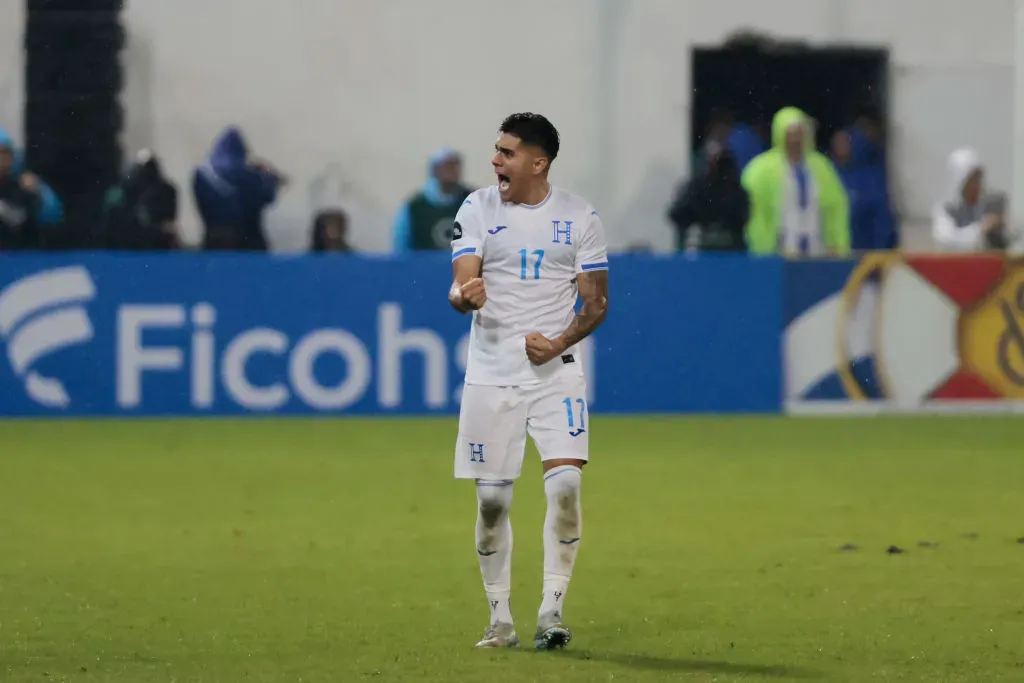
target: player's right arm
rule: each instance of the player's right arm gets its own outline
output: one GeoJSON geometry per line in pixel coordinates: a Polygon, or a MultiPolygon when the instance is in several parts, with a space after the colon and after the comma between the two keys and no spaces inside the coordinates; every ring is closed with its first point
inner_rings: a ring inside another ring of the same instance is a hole
{"type": "Polygon", "coordinates": [[[453,228],[452,243],[452,258],[453,280],[448,296],[449,301],[453,308],[462,313],[467,313],[480,308],[484,305],[486,298],[482,276],[483,240],[483,225],[479,215],[479,209],[472,203],[476,196],[472,195],[462,206],[456,216],[453,228]]]}

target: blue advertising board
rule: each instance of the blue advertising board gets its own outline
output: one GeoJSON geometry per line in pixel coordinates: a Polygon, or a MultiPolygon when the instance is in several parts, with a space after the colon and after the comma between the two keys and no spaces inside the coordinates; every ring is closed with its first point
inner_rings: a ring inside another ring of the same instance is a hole
{"type": "MultiPolygon", "coordinates": [[[[458,412],[470,319],[451,310],[445,299],[452,271],[447,253],[391,257],[343,255],[281,256],[195,253],[159,254],[74,253],[57,255],[7,255],[0,258],[0,416],[188,416],[264,414],[452,414],[458,412]]],[[[781,396],[779,333],[782,327],[782,262],[774,259],[625,255],[611,258],[610,314],[588,345],[586,360],[593,411],[614,413],[779,412],[781,396]]]]}

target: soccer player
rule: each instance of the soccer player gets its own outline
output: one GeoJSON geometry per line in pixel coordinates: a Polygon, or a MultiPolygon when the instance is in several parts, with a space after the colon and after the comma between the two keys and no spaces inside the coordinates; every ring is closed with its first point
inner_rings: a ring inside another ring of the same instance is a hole
{"type": "Polygon", "coordinates": [[[544,116],[522,112],[507,117],[500,127],[492,161],[498,184],[472,193],[456,215],[452,237],[453,280],[448,301],[458,311],[472,314],[469,353],[455,452],[454,477],[476,480],[477,501],[476,545],[491,621],[478,647],[513,647],[518,645],[510,605],[512,529],[509,515],[514,481],[520,476],[528,433],[542,458],[547,509],[543,532],[544,552],[543,592],[534,643],[539,650],[566,646],[573,635],[563,624],[563,605],[582,534],[580,482],[588,454],[589,422],[583,366],[578,344],[603,322],[608,308],[608,266],[606,242],[601,221],[593,207],[580,197],[549,184],[548,173],[559,151],[559,133],[544,116]],[[575,312],[578,295],[583,306],[575,312]]]}

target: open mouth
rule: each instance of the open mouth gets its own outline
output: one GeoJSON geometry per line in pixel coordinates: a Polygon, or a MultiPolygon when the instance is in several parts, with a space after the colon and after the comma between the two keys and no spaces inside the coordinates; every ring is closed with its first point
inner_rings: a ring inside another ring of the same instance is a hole
{"type": "Polygon", "coordinates": [[[510,186],[510,181],[508,176],[501,174],[497,174],[498,184],[499,189],[502,193],[508,190],[510,186]]]}

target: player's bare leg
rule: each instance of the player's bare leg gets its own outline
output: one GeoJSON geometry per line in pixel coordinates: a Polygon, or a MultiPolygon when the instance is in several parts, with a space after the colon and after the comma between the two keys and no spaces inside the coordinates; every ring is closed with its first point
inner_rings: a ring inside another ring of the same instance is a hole
{"type": "Polygon", "coordinates": [[[582,533],[581,490],[581,476],[585,461],[574,459],[556,459],[544,462],[544,484],[547,501],[547,509],[544,528],[544,571],[542,603],[539,612],[535,643],[537,649],[552,649],[566,646],[572,638],[571,631],[563,624],[562,615],[564,599],[571,579],[582,533]]]}
{"type": "Polygon", "coordinates": [[[477,643],[477,647],[516,647],[519,643],[514,627],[510,607],[511,575],[511,559],[513,542],[510,515],[513,487],[513,481],[481,481],[477,482],[478,513],[476,527],[476,547],[486,595],[490,608],[490,623],[482,639],[477,643]]]}

